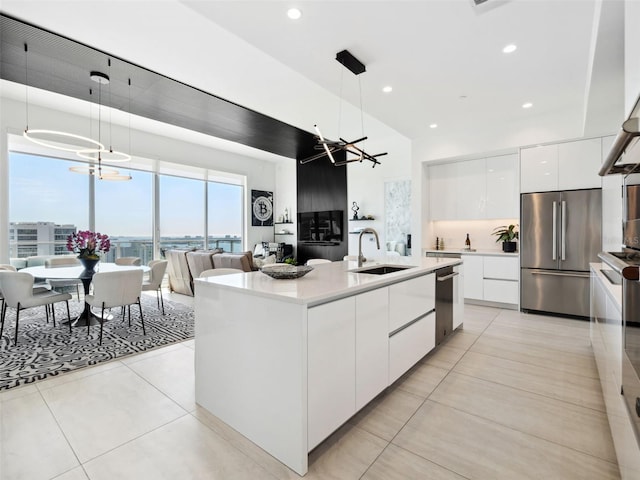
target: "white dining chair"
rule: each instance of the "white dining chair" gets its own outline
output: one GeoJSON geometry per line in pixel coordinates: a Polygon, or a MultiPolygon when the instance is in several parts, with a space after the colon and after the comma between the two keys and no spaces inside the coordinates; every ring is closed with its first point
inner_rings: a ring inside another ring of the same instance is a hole
{"type": "MultiPolygon", "coordinates": [[[[45,259],[45,268],[54,268],[76,266],[82,265],[76,256],[72,256],[63,255],[45,259]]],[[[46,280],[52,289],[63,287],[75,287],[78,301],[80,301],[79,292],[79,287],[82,283],[80,279],[58,279],[50,278],[46,280]]]]}
{"type": "Polygon", "coordinates": [[[317,258],[319,259],[308,259],[305,265],[315,265],[327,263],[331,263],[331,260],[325,259],[321,259],[317,258]]]}
{"type": "Polygon", "coordinates": [[[344,261],[356,261],[358,260],[358,256],[356,255],[345,255],[343,258],[344,261]]]}
{"type": "Polygon", "coordinates": [[[212,269],[208,269],[202,272],[198,277],[203,278],[214,276],[225,275],[237,273],[243,273],[243,270],[239,269],[231,268],[216,268],[212,269]]]}
{"type": "Polygon", "coordinates": [[[158,309],[161,309],[163,315],[165,314],[162,294],[161,289],[162,282],[167,268],[168,262],[167,260],[151,260],[148,265],[150,268],[148,280],[142,282],[142,291],[156,291],[158,305],[158,309]]]}
{"type": "MultiPolygon", "coordinates": [[[[143,273],[142,269],[131,269],[127,270],[104,272],[99,272],[94,274],[92,279],[93,293],[85,297],[85,301],[92,307],[100,308],[101,312],[99,320],[100,324],[100,332],[99,343],[102,343],[104,316],[105,309],[115,307],[128,307],[128,312],[129,326],[131,326],[131,309],[130,307],[133,303],[138,305],[144,335],[146,335],[144,321],[140,299],[142,288],[142,283],[143,273]]],[[[122,309],[123,322],[124,322],[126,309],[122,309]]],[[[90,325],[87,325],[87,331],[89,332],[90,325]]]]}
{"type": "Polygon", "coordinates": [[[115,263],[116,265],[125,266],[141,266],[142,262],[141,258],[139,257],[120,257],[115,259],[115,263]]]}
{"type": "Polygon", "coordinates": [[[17,344],[20,311],[29,308],[41,306],[45,306],[47,321],[49,313],[47,306],[51,305],[51,310],[54,328],[56,326],[55,319],[55,311],[53,304],[64,301],[66,304],[70,333],[71,331],[71,323],[68,300],[72,298],[70,294],[66,293],[60,293],[49,290],[34,293],[34,277],[28,273],[6,270],[0,270],[0,290],[4,298],[0,315],[0,338],[2,335],[6,316],[7,308],[12,308],[16,310],[16,320],[14,340],[14,344],[17,344]]]}

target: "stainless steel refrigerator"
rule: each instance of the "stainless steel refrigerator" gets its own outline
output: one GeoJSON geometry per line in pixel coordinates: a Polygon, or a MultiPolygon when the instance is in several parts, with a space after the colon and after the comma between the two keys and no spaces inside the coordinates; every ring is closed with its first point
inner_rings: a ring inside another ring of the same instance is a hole
{"type": "Polygon", "coordinates": [[[601,250],[602,239],[601,230],[601,189],[580,190],[521,194],[520,254],[521,264],[521,309],[588,317],[590,303],[589,262],[599,262],[597,255],[601,250]]]}

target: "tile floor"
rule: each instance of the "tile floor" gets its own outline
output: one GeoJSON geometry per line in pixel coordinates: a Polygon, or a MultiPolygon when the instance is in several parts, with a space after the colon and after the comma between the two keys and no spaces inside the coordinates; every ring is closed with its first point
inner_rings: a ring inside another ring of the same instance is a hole
{"type": "MultiPolygon", "coordinates": [[[[310,454],[310,467],[306,479],[354,479],[616,479],[619,475],[590,343],[588,323],[466,305],[464,328],[423,360],[310,454]]],[[[298,476],[194,403],[193,340],[78,371],[0,394],[0,478],[4,480],[25,479],[87,480],[120,479],[294,479],[298,476]]]]}

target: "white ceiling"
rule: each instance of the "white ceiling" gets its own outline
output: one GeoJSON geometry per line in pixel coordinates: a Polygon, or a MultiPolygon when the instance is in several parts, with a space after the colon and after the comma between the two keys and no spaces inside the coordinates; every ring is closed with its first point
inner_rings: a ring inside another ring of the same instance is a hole
{"type": "Polygon", "coordinates": [[[618,122],[622,99],[623,57],[622,2],[607,0],[491,0],[477,7],[472,0],[372,1],[184,1],[182,3],[328,90],[358,106],[358,79],[362,89],[363,107],[369,113],[407,137],[415,139],[425,135],[433,122],[441,129],[475,129],[484,124],[503,125],[545,122],[545,116],[556,119],[561,111],[565,121],[580,125],[587,135],[591,121],[595,130],[607,129],[606,109],[616,100],[613,115],[618,122]],[[335,54],[346,48],[366,65],[367,71],[357,77],[335,61],[335,54]],[[286,17],[286,10],[295,5],[302,11],[302,18],[294,22],[286,17]],[[512,43],[518,47],[514,53],[504,55],[501,48],[512,43]],[[393,92],[385,95],[381,90],[384,85],[393,85],[393,92]],[[526,102],[533,102],[533,108],[526,110],[521,107],[526,102]],[[589,119],[589,107],[597,119],[589,119]]]}
{"type": "MultiPolygon", "coordinates": [[[[471,0],[390,0],[366,1],[303,0],[277,1],[133,0],[125,2],[52,0],[46,1],[3,0],[6,12],[202,89],[310,131],[316,119],[300,121],[295,115],[318,99],[302,97],[294,84],[289,87],[293,98],[283,102],[283,85],[274,84],[280,76],[264,71],[278,63],[355,106],[360,105],[359,89],[361,85],[363,110],[411,140],[428,140],[447,157],[468,135],[505,137],[504,147],[617,132],[623,116],[623,59],[623,0],[489,0],[479,7],[471,0]],[[368,71],[356,77],[335,60],[335,54],[346,48],[366,65],[368,71]],[[244,61],[248,44],[273,60],[259,65],[244,61]],[[295,22],[287,19],[286,10],[295,5],[302,9],[303,17],[295,22]],[[501,49],[512,42],[519,48],[507,56],[501,49]],[[385,95],[381,90],[384,85],[393,85],[393,92],[385,95]],[[229,33],[228,38],[214,33],[218,29],[229,33]],[[534,107],[526,110],[520,106],[531,101],[534,107]],[[95,22],[90,18],[97,12],[102,21],[95,22]],[[267,99],[270,86],[274,89],[273,99],[267,99]],[[436,131],[429,128],[431,123],[438,123],[436,131]]],[[[486,151],[493,147],[487,143],[484,150],[469,146],[468,152],[486,151]]]]}

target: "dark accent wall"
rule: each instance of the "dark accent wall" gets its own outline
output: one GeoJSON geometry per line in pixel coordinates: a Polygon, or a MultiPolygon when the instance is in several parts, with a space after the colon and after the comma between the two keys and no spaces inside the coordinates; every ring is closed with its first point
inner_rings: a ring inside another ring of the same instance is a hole
{"type": "MultiPolygon", "coordinates": [[[[299,264],[303,264],[310,258],[322,258],[334,261],[341,260],[348,253],[347,186],[347,170],[345,166],[337,167],[333,166],[328,157],[325,157],[303,165],[298,162],[297,167],[297,212],[336,210],[343,210],[343,240],[336,245],[320,245],[297,242],[297,259],[299,264]]],[[[345,158],[344,151],[333,155],[338,160],[345,158]]]]}

